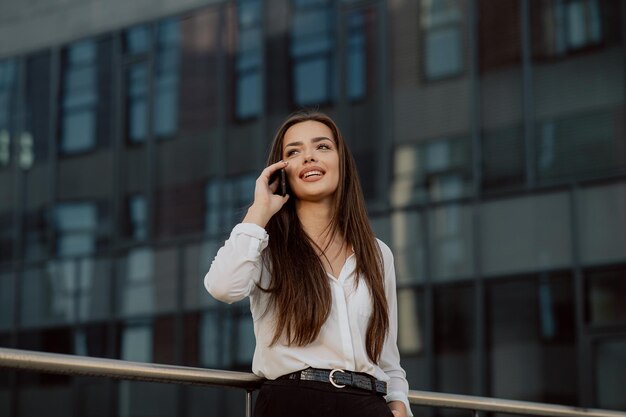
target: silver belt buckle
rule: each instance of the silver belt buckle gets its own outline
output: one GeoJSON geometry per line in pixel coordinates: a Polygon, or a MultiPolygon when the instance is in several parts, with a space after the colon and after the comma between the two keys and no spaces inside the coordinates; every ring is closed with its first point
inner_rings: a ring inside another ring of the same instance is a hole
{"type": "Polygon", "coordinates": [[[345,373],[345,371],[340,369],[334,369],[330,372],[329,377],[329,382],[334,386],[337,388],[343,388],[347,385],[337,384],[333,379],[333,375],[337,372],[345,373]]]}

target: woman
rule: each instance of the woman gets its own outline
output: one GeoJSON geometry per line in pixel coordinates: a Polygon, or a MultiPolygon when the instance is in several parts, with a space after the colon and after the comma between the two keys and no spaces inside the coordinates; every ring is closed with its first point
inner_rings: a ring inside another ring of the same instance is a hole
{"type": "Polygon", "coordinates": [[[390,416],[403,417],[411,414],[407,399],[408,386],[398,353],[395,275],[391,250],[375,238],[369,224],[354,161],[337,126],[327,115],[311,112],[299,112],[288,118],[277,132],[271,150],[267,166],[256,181],[254,200],[241,224],[237,225],[213,262],[204,282],[209,294],[229,304],[249,296],[256,340],[256,347],[252,365],[254,373],[269,380],[261,387],[255,406],[254,416],[390,416]],[[272,179],[282,168],[285,172],[290,194],[283,196],[276,192],[280,181],[272,179]]]}

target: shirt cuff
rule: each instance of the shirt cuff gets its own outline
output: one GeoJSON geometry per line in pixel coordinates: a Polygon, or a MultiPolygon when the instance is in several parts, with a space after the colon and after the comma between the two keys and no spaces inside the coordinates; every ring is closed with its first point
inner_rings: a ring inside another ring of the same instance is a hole
{"type": "Polygon", "coordinates": [[[240,223],[234,227],[231,233],[231,239],[239,235],[245,235],[252,238],[249,242],[246,252],[246,257],[249,259],[255,259],[259,257],[261,253],[267,246],[269,237],[265,229],[254,223],[240,223]]]}
{"type": "Polygon", "coordinates": [[[408,416],[412,417],[413,415],[408,399],[407,395],[400,391],[394,391],[390,392],[384,397],[387,403],[393,401],[400,401],[404,403],[406,408],[407,413],[407,417],[408,416]]]}

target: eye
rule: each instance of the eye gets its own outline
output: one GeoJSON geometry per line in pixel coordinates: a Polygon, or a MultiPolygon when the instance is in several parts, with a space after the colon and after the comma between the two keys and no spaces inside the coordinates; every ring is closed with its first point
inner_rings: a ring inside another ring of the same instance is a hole
{"type": "Polygon", "coordinates": [[[286,152],[286,156],[289,157],[295,155],[298,151],[296,149],[292,149],[286,152]]]}
{"type": "Polygon", "coordinates": [[[325,143],[321,143],[320,145],[319,143],[318,149],[326,150],[330,150],[331,148],[329,144],[325,143]]]}

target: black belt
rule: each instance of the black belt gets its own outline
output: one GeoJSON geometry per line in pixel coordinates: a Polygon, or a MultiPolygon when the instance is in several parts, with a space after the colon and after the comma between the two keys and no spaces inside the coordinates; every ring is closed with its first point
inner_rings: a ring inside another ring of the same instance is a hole
{"type": "Polygon", "coordinates": [[[338,388],[343,388],[347,386],[366,390],[379,395],[386,395],[387,391],[387,383],[383,381],[378,380],[371,375],[338,369],[328,370],[312,368],[309,368],[282,376],[281,378],[300,380],[313,381],[329,383],[338,388]]]}

